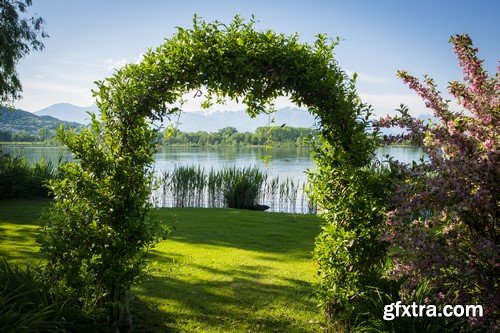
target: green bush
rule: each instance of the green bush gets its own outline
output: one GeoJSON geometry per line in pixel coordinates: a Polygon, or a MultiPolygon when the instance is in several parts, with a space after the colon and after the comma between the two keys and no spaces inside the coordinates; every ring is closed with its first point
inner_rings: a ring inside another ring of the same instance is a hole
{"type": "Polygon", "coordinates": [[[28,165],[26,159],[20,156],[13,156],[9,154],[0,154],[0,200],[18,198],[28,198],[49,197],[49,190],[45,185],[48,180],[53,179],[57,177],[57,170],[51,162],[41,161],[33,165],[28,165]]]}
{"type": "Polygon", "coordinates": [[[316,293],[327,318],[329,332],[350,332],[358,312],[357,307],[363,303],[363,296],[370,287],[377,287],[386,269],[388,244],[380,240],[383,230],[384,213],[388,197],[393,187],[393,180],[397,175],[385,168],[376,168],[368,164],[363,167],[352,167],[345,153],[321,139],[322,146],[314,148],[313,154],[317,167],[315,171],[310,173],[310,180],[313,186],[311,191],[312,199],[319,204],[319,213],[323,220],[322,230],[316,239],[315,257],[319,265],[318,269],[319,279],[316,293]]]}
{"type": "Polygon", "coordinates": [[[105,127],[94,118],[91,126],[79,132],[61,129],[57,137],[72,150],[79,163],[66,163],[59,168],[61,178],[49,181],[49,187],[55,198],[42,217],[42,230],[40,239],[41,251],[46,259],[47,276],[53,284],[66,291],[69,297],[75,300],[82,311],[91,313],[106,322],[106,326],[117,329],[122,325],[131,327],[129,309],[130,289],[139,277],[145,265],[145,252],[165,236],[167,227],[152,216],[151,205],[149,201],[153,179],[152,168],[142,167],[147,163],[152,164],[154,147],[153,139],[155,131],[149,127],[144,119],[133,117],[129,118],[142,124],[133,130],[125,128],[128,133],[124,142],[112,147],[107,144],[114,138],[122,135],[115,132],[124,128],[105,127]]]}
{"type": "MultiPolygon", "coordinates": [[[[97,305],[108,307],[110,322],[117,325],[128,311],[128,294],[143,268],[143,253],[157,242],[159,225],[149,218],[149,197],[152,178],[151,168],[156,147],[154,141],[158,134],[151,126],[151,122],[179,113],[179,107],[168,107],[179,100],[186,91],[207,87],[202,107],[209,108],[213,103],[227,98],[243,102],[249,115],[253,117],[268,111],[277,97],[286,95],[298,106],[306,106],[317,118],[322,144],[315,144],[314,154],[318,175],[312,179],[313,199],[323,211],[323,230],[316,243],[316,256],[318,260],[321,302],[328,315],[334,315],[347,307],[352,296],[360,292],[372,276],[377,276],[385,256],[385,245],[378,241],[385,203],[380,196],[381,190],[372,185],[378,183],[366,169],[374,154],[376,141],[366,132],[371,109],[360,101],[355,88],[355,75],[351,79],[338,65],[332,50],[339,40],[330,42],[325,35],[318,35],[313,44],[301,44],[297,35],[287,36],[269,31],[255,31],[253,19],[248,25],[239,16],[229,25],[202,22],[195,16],[192,29],[179,28],[177,33],[157,49],[148,51],[139,64],[130,64],[115,72],[113,76],[97,83],[94,93],[102,122],[93,121],[91,126],[78,134],[62,133],[59,137],[81,163],[64,169],[65,180],[50,183],[56,200],[44,226],[45,240],[42,247],[54,277],[64,279],[75,287],[82,284],[94,289],[97,305]]],[[[244,194],[246,205],[254,204],[255,189],[242,179],[227,189],[228,203],[237,198],[234,193],[244,194]]]]}
{"type": "Polygon", "coordinates": [[[46,286],[43,282],[43,275],[34,270],[28,268],[22,269],[16,266],[11,266],[3,257],[0,261],[0,332],[64,332],[67,330],[74,332],[89,332],[96,331],[93,320],[83,315],[62,298],[58,300],[51,294],[46,286]]]}

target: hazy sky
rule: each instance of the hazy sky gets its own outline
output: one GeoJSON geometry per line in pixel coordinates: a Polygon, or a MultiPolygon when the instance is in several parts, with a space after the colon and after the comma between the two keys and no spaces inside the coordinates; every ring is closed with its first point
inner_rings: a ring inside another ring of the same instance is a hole
{"type": "MultiPolygon", "coordinates": [[[[447,82],[461,78],[461,74],[448,40],[451,35],[461,33],[470,34],[490,74],[495,73],[500,59],[500,1],[493,0],[405,1],[270,1],[207,1],[179,0],[175,1],[77,0],[34,0],[30,11],[46,19],[46,30],[51,37],[44,41],[46,48],[43,52],[33,52],[19,63],[18,69],[24,89],[23,98],[14,105],[19,108],[30,111],[36,111],[55,103],[65,102],[85,107],[94,103],[91,93],[95,81],[112,75],[113,71],[127,62],[136,62],[144,51],[151,47],[155,47],[174,34],[177,26],[190,27],[195,13],[208,21],[230,22],[235,15],[240,14],[248,19],[253,13],[258,21],[257,29],[270,29],[287,34],[299,33],[302,42],[312,42],[317,33],[326,33],[331,37],[341,36],[343,40],[335,52],[340,66],[349,73],[359,73],[358,91],[364,101],[371,103],[378,113],[384,114],[394,109],[403,101],[417,114],[427,112],[416,95],[400,82],[395,76],[397,69],[404,69],[420,77],[425,73],[436,79],[441,91],[446,91],[447,82]]],[[[242,109],[241,106],[229,104],[218,109],[242,109]]],[[[278,108],[287,104],[284,99],[277,103],[278,108]]],[[[188,108],[197,109],[197,104],[191,104],[188,108]]]]}

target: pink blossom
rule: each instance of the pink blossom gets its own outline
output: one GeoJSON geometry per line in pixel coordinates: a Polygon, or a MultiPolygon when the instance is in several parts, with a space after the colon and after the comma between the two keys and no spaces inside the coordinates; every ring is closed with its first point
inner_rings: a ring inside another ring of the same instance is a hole
{"type": "Polygon", "coordinates": [[[491,272],[498,271],[500,260],[498,248],[498,227],[500,188],[498,181],[500,158],[499,146],[500,122],[498,111],[500,107],[500,65],[496,76],[489,77],[477,56],[477,50],[467,35],[456,35],[451,40],[463,74],[464,82],[451,82],[448,90],[466,111],[453,113],[448,106],[448,102],[441,97],[433,80],[425,75],[423,82],[403,71],[398,71],[398,76],[423,99],[426,105],[441,122],[430,127],[423,125],[421,121],[410,116],[407,107],[400,107],[401,116],[383,118],[375,125],[387,127],[391,125],[406,128],[407,134],[393,138],[384,138],[385,143],[409,139],[422,148],[429,158],[429,162],[406,165],[393,160],[390,165],[402,175],[402,179],[394,193],[392,200],[392,210],[387,214],[385,236],[394,248],[400,249],[393,257],[393,267],[388,275],[397,278],[405,277],[408,282],[402,286],[408,292],[423,280],[430,281],[437,290],[449,291],[450,286],[457,291],[456,297],[441,291],[437,295],[437,299],[472,304],[478,301],[491,306],[480,323],[470,322],[475,325],[485,325],[492,328],[495,324],[491,314],[497,312],[500,302],[497,291],[500,287],[498,279],[491,272]]]}
{"type": "Polygon", "coordinates": [[[493,147],[493,140],[491,139],[487,139],[484,144],[485,148],[490,149],[493,147]]]}

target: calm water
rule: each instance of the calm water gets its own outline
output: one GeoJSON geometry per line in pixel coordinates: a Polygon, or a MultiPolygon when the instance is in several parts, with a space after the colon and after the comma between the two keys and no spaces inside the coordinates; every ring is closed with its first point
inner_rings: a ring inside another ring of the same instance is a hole
{"type": "MultiPolygon", "coordinates": [[[[218,169],[225,166],[234,166],[238,167],[255,166],[267,171],[270,176],[289,177],[296,180],[302,181],[306,180],[305,170],[314,166],[307,148],[274,148],[268,153],[264,148],[256,147],[248,147],[238,148],[234,147],[214,148],[168,147],[162,147],[156,156],[154,168],[158,171],[163,170],[167,171],[172,170],[177,166],[199,165],[207,170],[211,168],[218,169]],[[267,166],[263,161],[266,154],[270,154],[271,159],[267,166]]],[[[66,161],[71,159],[71,155],[65,148],[51,147],[24,147],[13,145],[2,145],[3,152],[24,156],[31,164],[42,159],[56,163],[60,160],[66,161]]],[[[386,147],[378,149],[377,157],[380,161],[385,159],[384,155],[388,154],[401,161],[407,163],[420,158],[421,150],[417,148],[407,147],[386,147]]]]}
{"type": "MultiPolygon", "coordinates": [[[[298,213],[308,213],[315,212],[315,205],[309,203],[307,196],[304,192],[304,187],[307,177],[304,171],[314,167],[307,148],[273,148],[270,152],[266,152],[264,148],[250,147],[238,148],[234,147],[214,148],[162,147],[155,157],[154,169],[159,175],[161,171],[171,171],[176,167],[193,165],[203,167],[207,172],[211,169],[218,169],[228,166],[244,167],[255,166],[268,173],[268,181],[261,192],[258,202],[270,207],[269,211],[276,211],[298,213]],[[279,190],[269,192],[269,182],[277,176],[284,189],[288,188],[291,179],[293,190],[283,192],[279,190]],[[264,163],[264,157],[269,153],[271,158],[269,163],[264,163]]],[[[41,160],[50,161],[55,164],[61,161],[71,160],[71,155],[65,148],[49,147],[24,147],[12,145],[3,145],[3,151],[11,154],[24,156],[31,164],[41,160]]],[[[378,149],[377,159],[383,162],[388,154],[401,161],[407,163],[420,158],[421,153],[419,149],[408,147],[391,147],[378,149]]],[[[151,201],[160,207],[174,207],[176,194],[165,190],[161,186],[152,193],[151,201]]],[[[206,199],[202,199],[195,206],[208,207],[215,207],[206,199]]],[[[221,202],[218,203],[217,207],[221,207],[221,202]]],[[[206,188],[204,194],[208,193],[206,188]]]]}

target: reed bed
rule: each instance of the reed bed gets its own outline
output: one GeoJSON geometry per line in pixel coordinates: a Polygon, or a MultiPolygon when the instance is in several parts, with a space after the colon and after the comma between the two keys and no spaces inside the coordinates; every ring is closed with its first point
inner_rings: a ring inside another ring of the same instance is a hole
{"type": "Polygon", "coordinates": [[[270,177],[266,172],[254,167],[237,168],[233,167],[225,167],[221,169],[211,169],[207,171],[199,166],[179,166],[170,171],[162,171],[157,175],[156,186],[152,193],[152,200],[157,207],[195,207],[218,208],[222,207],[263,210],[268,205],[269,211],[295,213],[316,213],[316,206],[307,198],[308,183],[294,180],[290,178],[270,177]]]}

